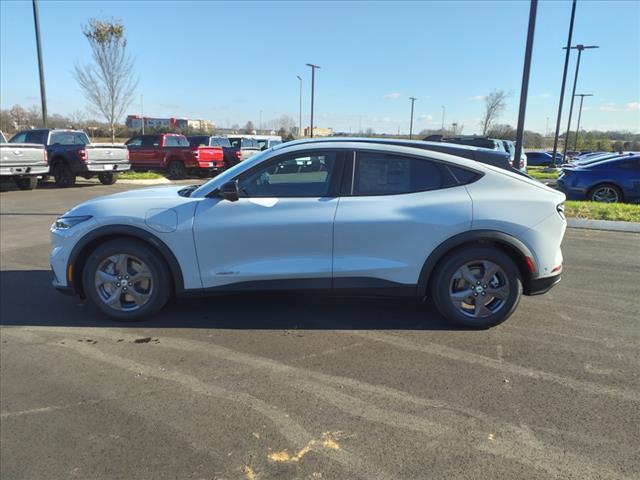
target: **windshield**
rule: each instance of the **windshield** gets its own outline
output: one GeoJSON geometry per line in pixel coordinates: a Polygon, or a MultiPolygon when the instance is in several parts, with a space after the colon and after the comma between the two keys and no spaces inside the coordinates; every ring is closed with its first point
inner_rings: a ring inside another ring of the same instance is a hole
{"type": "Polygon", "coordinates": [[[195,191],[193,192],[193,196],[197,197],[212,190],[213,185],[219,186],[234,178],[237,174],[258,163],[274,149],[270,148],[254,155],[249,159],[241,162],[226,170],[202,185],[195,191]]]}

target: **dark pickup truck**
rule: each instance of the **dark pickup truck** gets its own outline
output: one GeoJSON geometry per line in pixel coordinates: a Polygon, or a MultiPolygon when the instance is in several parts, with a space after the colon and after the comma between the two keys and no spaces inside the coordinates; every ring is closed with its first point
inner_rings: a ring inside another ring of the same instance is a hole
{"type": "Polygon", "coordinates": [[[36,129],[16,133],[10,140],[9,144],[20,144],[24,143],[44,145],[46,149],[51,173],[55,180],[56,185],[60,187],[70,187],[74,185],[78,176],[88,179],[96,175],[102,184],[109,185],[115,183],[119,172],[130,170],[127,148],[123,145],[113,144],[92,144],[84,131],[78,130],[64,130],[36,129]]]}
{"type": "Polygon", "coordinates": [[[137,171],[159,170],[166,171],[171,179],[184,179],[188,173],[194,173],[200,176],[204,176],[215,173],[224,169],[223,149],[219,146],[192,146],[184,135],[177,134],[157,134],[153,135],[140,135],[133,137],[126,142],[129,152],[130,161],[133,169],[137,171]]]}

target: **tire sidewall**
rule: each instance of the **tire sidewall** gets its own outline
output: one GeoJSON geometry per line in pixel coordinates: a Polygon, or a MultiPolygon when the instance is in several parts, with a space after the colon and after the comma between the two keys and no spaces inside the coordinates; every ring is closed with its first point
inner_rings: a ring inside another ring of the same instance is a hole
{"type": "Polygon", "coordinates": [[[116,173],[99,173],[98,175],[98,179],[102,185],[111,185],[115,184],[118,178],[118,174],[116,173]]]}
{"type": "Polygon", "coordinates": [[[70,187],[74,185],[76,180],[75,176],[71,170],[66,164],[62,163],[58,163],[54,166],[53,173],[55,182],[58,187],[65,188],[70,187]]]}
{"type": "Polygon", "coordinates": [[[510,317],[518,306],[522,293],[522,282],[520,273],[516,265],[507,254],[495,248],[480,246],[471,246],[457,249],[446,256],[434,271],[431,293],[435,304],[440,313],[449,320],[462,326],[480,329],[485,329],[500,324],[510,317]],[[453,305],[450,299],[450,286],[454,273],[463,265],[469,262],[486,260],[496,263],[506,274],[509,284],[509,295],[505,305],[495,314],[486,318],[474,319],[463,314],[453,305]]]}
{"type": "Polygon", "coordinates": [[[168,173],[170,178],[177,180],[184,179],[186,176],[186,169],[181,161],[173,160],[168,165],[168,173]]]}
{"type": "Polygon", "coordinates": [[[98,247],[89,255],[83,269],[82,280],[84,291],[88,299],[104,314],[118,320],[127,321],[135,321],[156,313],[165,305],[171,295],[171,279],[169,271],[163,259],[144,243],[128,239],[119,239],[110,241],[98,247]],[[105,258],[117,254],[127,254],[137,257],[147,265],[152,275],[153,289],[151,297],[145,305],[137,310],[128,312],[113,309],[102,302],[94,285],[95,273],[98,267],[105,258]]]}

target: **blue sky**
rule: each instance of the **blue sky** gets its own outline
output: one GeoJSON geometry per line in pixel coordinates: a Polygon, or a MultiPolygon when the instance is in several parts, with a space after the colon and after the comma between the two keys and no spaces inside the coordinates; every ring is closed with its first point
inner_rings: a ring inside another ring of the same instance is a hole
{"type": "MultiPolygon", "coordinates": [[[[139,94],[144,94],[144,114],[151,116],[181,116],[210,119],[222,127],[234,123],[259,122],[260,110],[264,121],[286,114],[298,121],[298,75],[304,76],[303,123],[308,123],[310,75],[306,62],[321,65],[316,77],[316,125],[343,131],[367,129],[390,132],[409,131],[409,96],[416,96],[414,130],[440,127],[443,104],[446,108],[445,122],[464,124],[464,133],[476,133],[483,108],[482,96],[498,88],[511,93],[502,122],[516,124],[529,5],[526,1],[412,2],[303,2],[77,1],[69,2],[40,0],[40,16],[49,111],[66,114],[87,108],[71,72],[75,63],[89,61],[89,49],[80,28],[90,17],[122,19],[139,76],[139,94]]],[[[596,44],[602,48],[583,53],[577,92],[596,95],[585,100],[582,124],[585,128],[640,130],[640,1],[578,1],[573,43],[596,44]]],[[[559,0],[539,2],[526,128],[545,133],[548,116],[551,130],[556,117],[571,2],[559,0]]],[[[8,108],[17,103],[27,106],[40,103],[31,1],[0,1],[0,107],[8,108]]],[[[137,100],[130,113],[140,113],[137,100]]],[[[570,68],[572,81],[575,55],[570,68]]]]}

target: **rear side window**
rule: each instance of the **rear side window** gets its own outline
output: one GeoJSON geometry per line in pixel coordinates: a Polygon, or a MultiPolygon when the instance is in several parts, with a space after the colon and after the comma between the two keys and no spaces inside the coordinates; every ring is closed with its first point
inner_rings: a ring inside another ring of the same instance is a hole
{"type": "Polygon", "coordinates": [[[142,138],[141,146],[151,148],[160,146],[159,145],[159,141],[160,141],[159,137],[153,136],[147,136],[142,138]]]}
{"type": "Polygon", "coordinates": [[[182,136],[178,136],[173,135],[169,136],[165,136],[165,146],[170,147],[188,147],[189,143],[187,139],[182,136]]]}
{"type": "Polygon", "coordinates": [[[371,152],[357,152],[356,158],[353,182],[353,195],[387,195],[408,193],[440,189],[450,183],[446,178],[447,174],[438,163],[425,159],[420,159],[396,155],[371,152]]]}
{"type": "Polygon", "coordinates": [[[196,137],[188,137],[188,139],[190,146],[194,147],[203,146],[209,146],[209,137],[203,136],[198,136],[196,137]]]}
{"type": "Polygon", "coordinates": [[[22,132],[15,135],[11,138],[9,143],[26,143],[27,132],[22,132]]]}
{"type": "Polygon", "coordinates": [[[446,167],[451,173],[455,180],[454,185],[462,185],[469,184],[479,179],[482,175],[477,172],[463,168],[451,165],[447,165],[446,167]]]}
{"type": "Polygon", "coordinates": [[[43,145],[45,144],[46,132],[42,131],[32,131],[27,133],[26,138],[26,142],[29,143],[39,144],[43,145]]]}

